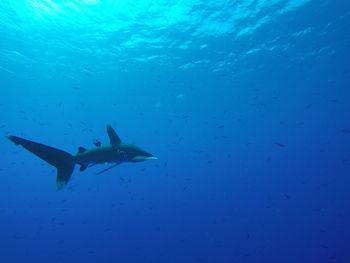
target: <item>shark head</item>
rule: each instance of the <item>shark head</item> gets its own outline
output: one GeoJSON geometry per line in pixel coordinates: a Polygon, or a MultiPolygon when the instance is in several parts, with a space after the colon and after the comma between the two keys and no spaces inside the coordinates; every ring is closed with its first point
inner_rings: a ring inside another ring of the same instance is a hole
{"type": "Polygon", "coordinates": [[[149,160],[154,160],[158,159],[157,157],[153,156],[144,156],[138,155],[132,158],[132,162],[137,162],[149,160]]]}
{"type": "Polygon", "coordinates": [[[123,142],[112,127],[111,125],[107,125],[107,132],[110,139],[110,144],[113,148],[117,149],[119,156],[121,153],[123,161],[134,162],[147,161],[145,160],[157,159],[155,156],[140,148],[134,145],[125,143],[123,142]]]}
{"type": "Polygon", "coordinates": [[[149,160],[153,160],[158,158],[154,156],[154,155],[136,146],[131,144],[121,143],[119,146],[119,150],[125,153],[127,157],[126,159],[130,162],[139,162],[149,160]]]}

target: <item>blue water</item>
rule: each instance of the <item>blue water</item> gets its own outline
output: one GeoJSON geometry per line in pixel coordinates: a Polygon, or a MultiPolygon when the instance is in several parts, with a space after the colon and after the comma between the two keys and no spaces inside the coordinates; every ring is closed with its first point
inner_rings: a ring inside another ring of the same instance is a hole
{"type": "Polygon", "coordinates": [[[29,152],[5,139],[0,140],[0,262],[37,262],[206,263],[264,262],[303,263],[350,262],[350,31],[350,2],[346,0],[182,0],[1,0],[0,7],[0,134],[18,136],[55,147],[75,155],[79,146],[91,148],[95,139],[108,143],[105,125],[111,123],[123,141],[136,144],[157,156],[158,160],[123,164],[100,175],[95,174],[109,165],[96,165],[81,173],[77,167],[67,187],[60,191],[56,191],[56,169],[29,152]]]}

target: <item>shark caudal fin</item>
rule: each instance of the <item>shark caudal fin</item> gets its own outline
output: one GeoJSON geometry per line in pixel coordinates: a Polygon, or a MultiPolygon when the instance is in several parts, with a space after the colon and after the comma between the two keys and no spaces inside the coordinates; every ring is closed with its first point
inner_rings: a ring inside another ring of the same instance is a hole
{"type": "Polygon", "coordinates": [[[6,137],[17,145],[20,145],[37,156],[51,165],[57,168],[57,176],[56,181],[57,185],[57,189],[60,190],[67,184],[73,172],[75,164],[75,157],[68,153],[58,149],[38,143],[27,140],[19,137],[13,136],[6,137]]]}

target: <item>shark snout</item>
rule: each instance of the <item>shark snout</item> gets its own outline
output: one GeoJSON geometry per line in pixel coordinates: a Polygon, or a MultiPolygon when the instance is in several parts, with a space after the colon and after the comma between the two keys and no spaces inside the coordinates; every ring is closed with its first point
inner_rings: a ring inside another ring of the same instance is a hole
{"type": "Polygon", "coordinates": [[[132,161],[139,161],[154,160],[158,159],[157,157],[152,154],[145,151],[141,151],[137,153],[136,153],[132,159],[132,161]]]}

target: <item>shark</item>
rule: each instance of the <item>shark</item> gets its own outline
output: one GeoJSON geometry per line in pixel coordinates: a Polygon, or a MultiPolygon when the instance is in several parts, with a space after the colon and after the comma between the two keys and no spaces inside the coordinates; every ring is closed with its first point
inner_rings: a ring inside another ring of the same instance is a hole
{"type": "Polygon", "coordinates": [[[125,162],[139,162],[148,160],[157,159],[154,155],[132,144],[124,143],[117,134],[111,125],[106,125],[107,133],[109,137],[109,144],[103,145],[100,143],[94,143],[96,147],[89,149],[82,147],[78,147],[78,153],[73,155],[62,150],[15,136],[6,136],[6,138],[13,142],[15,145],[19,145],[40,158],[57,169],[56,184],[57,190],[63,189],[68,183],[72,175],[76,165],[80,165],[80,171],[84,171],[89,167],[99,164],[109,163],[113,165],[97,173],[100,174],[109,170],[125,162]]]}

